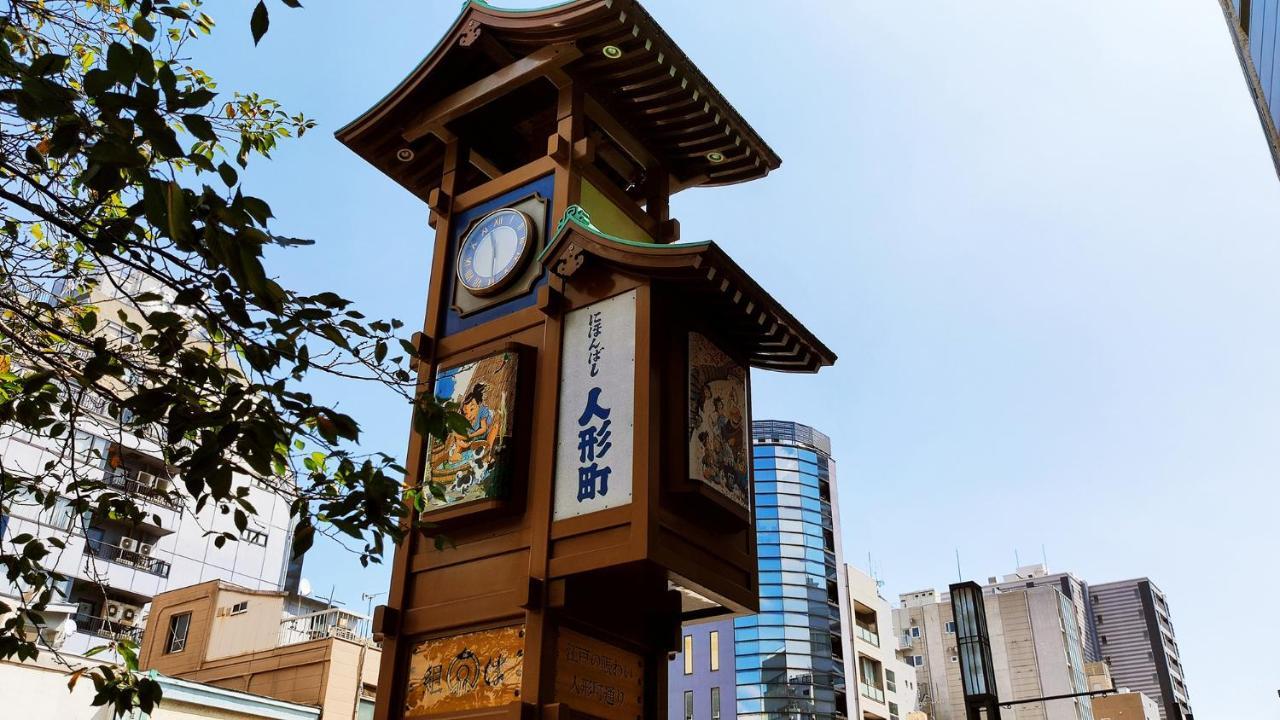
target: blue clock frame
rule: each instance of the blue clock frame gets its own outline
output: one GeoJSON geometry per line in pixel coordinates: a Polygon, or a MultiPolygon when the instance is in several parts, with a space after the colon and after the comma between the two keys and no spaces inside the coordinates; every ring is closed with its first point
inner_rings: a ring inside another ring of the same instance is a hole
{"type": "MultiPolygon", "coordinates": [[[[510,206],[535,194],[551,199],[554,189],[554,175],[547,175],[454,215],[448,262],[449,270],[446,274],[447,290],[445,297],[453,298],[458,291],[464,292],[456,272],[457,260],[463,239],[476,221],[498,209],[510,206]]],[[[523,309],[536,306],[537,289],[546,283],[546,276],[542,273],[528,291],[484,309],[463,316],[455,307],[449,307],[446,311],[444,334],[448,335],[463,331],[523,309]]],[[[529,253],[534,259],[550,239],[547,235],[553,226],[551,218],[552,207],[547,202],[544,217],[533,218],[535,227],[533,242],[529,253]]]]}

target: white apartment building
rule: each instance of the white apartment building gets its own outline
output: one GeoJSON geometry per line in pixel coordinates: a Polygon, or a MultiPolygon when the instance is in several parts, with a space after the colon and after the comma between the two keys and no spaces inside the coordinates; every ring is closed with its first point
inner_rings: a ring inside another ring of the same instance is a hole
{"type": "MultiPolygon", "coordinates": [[[[48,510],[32,496],[19,497],[0,510],[0,542],[22,534],[62,540],[66,549],[54,549],[44,562],[51,570],[67,578],[57,587],[56,603],[43,614],[47,623],[46,642],[58,641],[62,651],[76,656],[114,636],[140,637],[149,600],[163,591],[217,579],[255,590],[281,590],[300,573],[300,562],[289,563],[293,527],[288,500],[249,476],[236,478],[235,483],[249,488],[249,500],[258,512],[238,541],[216,546],[212,532],[236,532],[231,514],[223,514],[211,504],[198,513],[192,507],[176,501],[169,491],[179,480],[162,460],[157,442],[126,430],[102,408],[87,408],[77,421],[72,444],[40,438],[14,427],[0,427],[0,462],[8,472],[21,475],[39,475],[47,462],[58,460],[64,477],[89,477],[133,498],[147,511],[147,521],[135,524],[105,516],[74,515],[70,500],[58,498],[48,510]]],[[[22,591],[0,581],[0,591],[12,606],[22,591]]],[[[129,333],[122,325],[105,319],[98,327],[106,333],[129,333]]],[[[66,484],[45,489],[55,495],[66,488],[66,484]]],[[[108,299],[102,316],[115,315],[108,299]]]]}
{"type": "Polygon", "coordinates": [[[851,565],[844,565],[843,572],[850,607],[848,616],[854,619],[851,644],[857,676],[857,696],[855,717],[864,720],[906,720],[916,709],[917,689],[914,669],[898,657],[898,634],[893,623],[893,613],[890,603],[881,596],[878,581],[851,565]]]}
{"type": "MultiPolygon", "coordinates": [[[[1085,648],[1087,634],[1079,631],[1077,607],[1055,583],[1027,586],[1025,582],[1019,586],[991,585],[984,587],[984,600],[999,698],[1008,701],[1087,692],[1085,648]]],[[[928,589],[900,595],[901,607],[894,610],[894,624],[899,630],[903,659],[915,669],[919,708],[932,720],[965,720],[965,713],[955,631],[949,595],[928,589]]],[[[1094,720],[1088,697],[1016,705],[1002,711],[1004,716],[1016,720],[1094,720]]]]}

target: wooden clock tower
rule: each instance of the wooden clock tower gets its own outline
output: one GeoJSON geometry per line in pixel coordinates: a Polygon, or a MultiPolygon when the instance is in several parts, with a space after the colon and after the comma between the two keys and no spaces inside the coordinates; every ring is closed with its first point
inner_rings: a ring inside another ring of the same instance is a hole
{"type": "Polygon", "coordinates": [[[574,0],[540,10],[507,11],[473,0],[426,58],[378,104],[337,133],[339,140],[429,205],[435,235],[420,352],[420,389],[459,403],[469,427],[440,442],[412,434],[406,464],[411,480],[431,488],[427,519],[450,539],[444,550],[410,535],[396,549],[388,603],[374,619],[385,645],[375,718],[663,720],[667,653],[677,650],[682,620],[758,609],[752,493],[749,368],[815,373],[835,356],[713,243],[677,243],[680,225],[668,214],[669,195],[687,188],[737,183],[766,176],[781,161],[634,0],[574,0]]]}

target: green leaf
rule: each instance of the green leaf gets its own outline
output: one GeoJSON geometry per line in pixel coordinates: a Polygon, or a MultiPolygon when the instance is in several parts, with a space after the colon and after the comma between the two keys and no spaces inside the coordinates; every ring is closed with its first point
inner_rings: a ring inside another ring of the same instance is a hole
{"type": "Polygon", "coordinates": [[[234,168],[224,161],[218,165],[217,170],[222,180],[229,188],[234,187],[238,180],[238,176],[234,168]]]}
{"type": "Polygon", "coordinates": [[[171,181],[168,185],[167,194],[167,206],[168,226],[170,237],[176,242],[182,242],[189,241],[191,237],[191,228],[189,221],[184,189],[175,182],[171,181]]]}
{"type": "Polygon", "coordinates": [[[210,142],[217,142],[217,136],[214,128],[211,122],[203,116],[192,114],[186,114],[182,119],[185,126],[196,138],[210,142]]]}
{"type": "Polygon", "coordinates": [[[266,6],[264,0],[259,1],[253,12],[250,23],[251,31],[256,45],[267,32],[269,25],[269,14],[266,6]]]}

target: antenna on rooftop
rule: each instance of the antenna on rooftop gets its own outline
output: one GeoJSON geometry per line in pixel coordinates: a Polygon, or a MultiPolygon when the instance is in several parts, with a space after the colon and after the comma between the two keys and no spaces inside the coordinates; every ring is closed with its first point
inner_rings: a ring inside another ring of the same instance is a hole
{"type": "Polygon", "coordinates": [[[961,570],[960,555],[957,547],[955,550],[956,565],[957,573],[957,582],[963,582],[963,576],[961,570]]]}
{"type": "Polygon", "coordinates": [[[1045,571],[1048,572],[1049,567],[1047,561],[1047,556],[1046,547],[1044,543],[1042,543],[1042,562],[1045,568],[1045,571]]]}
{"type": "Polygon", "coordinates": [[[1022,566],[1017,548],[1015,546],[1014,550],[1015,556],[1015,568],[1021,568],[1022,566]]]}

